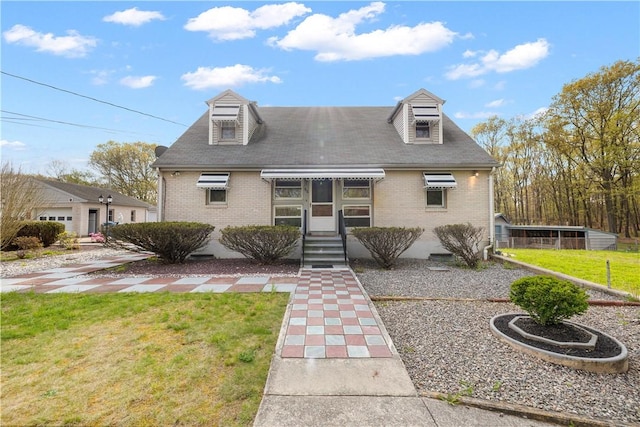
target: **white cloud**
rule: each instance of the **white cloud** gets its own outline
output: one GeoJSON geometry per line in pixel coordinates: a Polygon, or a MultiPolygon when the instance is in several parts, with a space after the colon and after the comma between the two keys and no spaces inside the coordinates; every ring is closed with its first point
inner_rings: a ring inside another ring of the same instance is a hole
{"type": "Polygon", "coordinates": [[[35,47],[37,51],[50,53],[71,58],[76,57],[83,57],[87,55],[89,51],[97,45],[97,39],[89,36],[83,36],[74,30],[67,30],[67,36],[56,36],[51,33],[43,33],[37,32],[27,26],[18,24],[3,33],[6,43],[14,43],[31,47],[35,47]]]}
{"type": "Polygon", "coordinates": [[[184,28],[189,31],[201,31],[208,32],[210,37],[217,40],[235,40],[254,37],[257,29],[268,29],[285,25],[296,18],[312,11],[300,3],[290,2],[289,3],[268,5],[262,6],[252,12],[242,8],[227,6],[211,8],[194,18],[190,18],[184,28]]]}
{"type": "Polygon", "coordinates": [[[262,83],[266,82],[275,83],[281,83],[281,79],[277,76],[267,75],[268,70],[260,69],[255,69],[247,65],[237,64],[232,66],[211,68],[209,67],[199,67],[195,72],[185,73],[180,78],[185,81],[185,85],[193,89],[199,90],[213,88],[221,88],[238,87],[248,83],[262,83]]]}
{"type": "MultiPolygon", "coordinates": [[[[495,50],[490,50],[480,58],[480,62],[468,64],[459,64],[451,67],[445,75],[448,79],[453,80],[474,77],[493,71],[499,73],[504,73],[533,67],[549,55],[550,45],[543,37],[536,41],[518,45],[503,54],[495,50]]],[[[463,55],[464,58],[476,57],[477,52],[466,51],[463,55]]]]}
{"type": "Polygon", "coordinates": [[[152,21],[153,20],[164,20],[166,19],[161,12],[153,11],[141,11],[136,7],[133,8],[116,12],[103,18],[103,22],[108,22],[137,27],[152,21]]]}
{"type": "Polygon", "coordinates": [[[460,119],[486,119],[490,117],[500,115],[494,112],[484,111],[480,111],[482,112],[467,113],[469,112],[456,112],[454,115],[455,118],[460,119]]]}
{"type": "Polygon", "coordinates": [[[149,75],[150,76],[126,76],[120,80],[120,84],[134,89],[138,89],[150,87],[156,79],[158,77],[149,75]]]}
{"type": "Polygon", "coordinates": [[[92,70],[88,73],[93,76],[91,79],[92,84],[96,85],[98,86],[107,84],[109,81],[109,77],[115,72],[111,70],[92,70]]]}
{"type": "Polygon", "coordinates": [[[526,119],[533,119],[538,118],[546,114],[549,109],[548,107],[541,107],[530,113],[526,115],[525,116],[526,119]]]}
{"type": "Polygon", "coordinates": [[[497,108],[505,105],[506,103],[505,99],[498,99],[485,104],[485,107],[490,108],[497,108]]]}
{"type": "Polygon", "coordinates": [[[0,146],[4,149],[9,149],[17,151],[21,151],[26,149],[26,144],[20,141],[9,141],[4,139],[0,139],[0,146]]]}
{"type": "Polygon", "coordinates": [[[418,55],[423,53],[436,51],[452,43],[457,34],[447,28],[440,22],[422,23],[413,27],[403,26],[392,26],[385,29],[379,29],[368,33],[356,34],[356,27],[363,22],[372,21],[379,15],[384,12],[385,4],[381,2],[375,2],[361,8],[343,13],[336,18],[321,14],[315,14],[308,17],[283,38],[271,37],[268,44],[286,50],[294,49],[316,51],[315,60],[322,61],[357,60],[398,55],[418,55]]]}

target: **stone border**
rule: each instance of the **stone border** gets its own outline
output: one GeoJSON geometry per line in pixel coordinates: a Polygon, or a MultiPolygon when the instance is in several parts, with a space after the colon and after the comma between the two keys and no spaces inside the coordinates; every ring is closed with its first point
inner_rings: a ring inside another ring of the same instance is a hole
{"type": "Polygon", "coordinates": [[[594,328],[588,328],[611,339],[621,348],[621,353],[617,356],[606,358],[586,358],[560,354],[534,347],[530,345],[523,343],[508,336],[498,330],[494,323],[496,319],[504,316],[517,315],[521,313],[505,313],[494,316],[490,321],[490,329],[494,335],[511,346],[515,349],[549,362],[577,369],[598,373],[623,373],[628,371],[628,354],[626,346],[617,339],[594,328]]]}

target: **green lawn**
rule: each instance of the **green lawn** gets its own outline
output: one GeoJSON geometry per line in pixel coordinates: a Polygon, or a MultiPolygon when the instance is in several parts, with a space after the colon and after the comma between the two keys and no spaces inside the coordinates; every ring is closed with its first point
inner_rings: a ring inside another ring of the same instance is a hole
{"type": "Polygon", "coordinates": [[[212,426],[251,425],[258,410],[289,294],[180,294],[174,293],[140,294],[58,294],[8,293],[0,295],[2,315],[1,334],[1,425],[77,425],[88,426],[121,425],[150,426],[167,425],[212,426]]]}
{"type": "Polygon", "coordinates": [[[634,295],[640,295],[640,253],[627,252],[573,250],[520,249],[504,249],[504,253],[514,255],[514,259],[534,265],[606,286],[607,284],[606,261],[610,261],[611,283],[612,288],[632,293],[634,295]]]}

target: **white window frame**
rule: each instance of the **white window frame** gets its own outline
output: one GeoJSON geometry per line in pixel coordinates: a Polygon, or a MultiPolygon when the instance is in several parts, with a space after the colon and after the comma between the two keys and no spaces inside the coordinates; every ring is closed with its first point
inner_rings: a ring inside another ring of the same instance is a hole
{"type": "Polygon", "coordinates": [[[348,205],[342,205],[343,216],[345,220],[345,225],[347,228],[360,227],[371,227],[372,221],[371,208],[371,204],[352,204],[348,205]],[[346,210],[352,208],[358,209],[364,207],[368,208],[369,214],[365,216],[366,215],[356,215],[350,216],[346,215],[346,210]],[[369,226],[359,225],[348,225],[347,223],[349,218],[360,219],[365,218],[369,218],[369,226]]]}
{"type": "Polygon", "coordinates": [[[303,183],[301,179],[297,180],[288,180],[274,179],[274,200],[302,200],[303,192],[303,186],[302,188],[303,183]],[[278,194],[278,188],[288,189],[295,188],[299,188],[300,192],[298,197],[290,197],[282,196],[278,194]],[[282,183],[294,183],[299,182],[299,186],[287,185],[282,185],[282,183]]]}
{"type": "Polygon", "coordinates": [[[367,179],[342,179],[342,200],[371,200],[371,180],[367,179]],[[368,195],[365,197],[349,197],[347,194],[349,189],[361,189],[365,187],[368,191],[368,195]],[[348,181],[353,181],[366,182],[367,186],[359,186],[347,185],[348,181]]]}
{"type": "Polygon", "coordinates": [[[227,189],[225,188],[209,188],[207,189],[206,190],[206,204],[210,206],[220,206],[227,205],[228,198],[227,189]],[[212,192],[217,192],[224,193],[224,201],[212,201],[211,198],[212,192]]]}
{"type": "Polygon", "coordinates": [[[293,225],[298,227],[302,227],[302,221],[303,209],[302,205],[275,205],[273,212],[273,220],[274,225],[278,225],[277,223],[277,219],[292,219],[296,218],[300,220],[300,225],[293,225]],[[300,215],[296,216],[277,215],[277,210],[280,208],[294,208],[299,209],[300,215]]]}

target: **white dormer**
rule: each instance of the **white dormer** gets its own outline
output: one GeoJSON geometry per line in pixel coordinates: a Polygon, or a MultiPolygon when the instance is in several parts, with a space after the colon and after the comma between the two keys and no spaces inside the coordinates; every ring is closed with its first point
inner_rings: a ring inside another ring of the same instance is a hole
{"type": "Polygon", "coordinates": [[[442,106],[445,101],[423,89],[421,89],[399,102],[389,118],[387,122],[392,123],[406,144],[442,144],[442,137],[443,133],[442,126],[442,106]]]}
{"type": "Polygon", "coordinates": [[[206,102],[209,108],[209,145],[247,145],[256,128],[262,121],[257,111],[256,105],[231,90],[226,90],[219,95],[206,102]]]}

